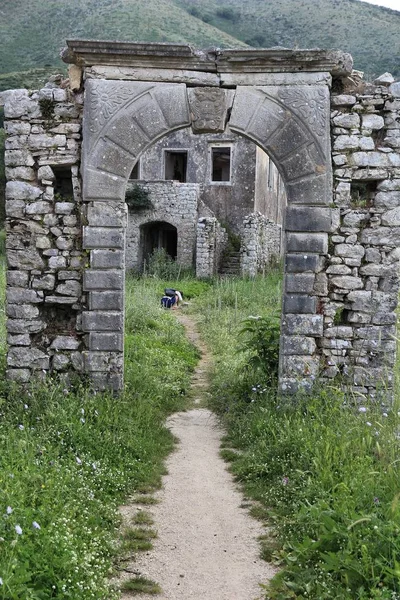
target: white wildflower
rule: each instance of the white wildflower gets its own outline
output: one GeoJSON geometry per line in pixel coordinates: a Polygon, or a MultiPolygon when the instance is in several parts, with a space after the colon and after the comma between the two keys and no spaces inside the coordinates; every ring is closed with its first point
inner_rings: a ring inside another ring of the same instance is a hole
{"type": "Polygon", "coordinates": [[[15,527],[15,530],[18,535],[22,535],[23,531],[22,533],[22,527],[21,529],[20,525],[17,524],[15,527]]]}

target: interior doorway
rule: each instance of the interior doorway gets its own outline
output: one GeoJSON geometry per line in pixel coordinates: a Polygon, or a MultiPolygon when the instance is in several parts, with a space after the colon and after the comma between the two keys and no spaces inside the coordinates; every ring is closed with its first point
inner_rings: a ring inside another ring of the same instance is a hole
{"type": "Polygon", "coordinates": [[[164,221],[157,221],[142,225],[140,229],[140,245],[142,257],[142,266],[148,262],[149,258],[156,249],[164,249],[168,256],[175,260],[177,256],[177,249],[178,237],[176,227],[164,221]]]}

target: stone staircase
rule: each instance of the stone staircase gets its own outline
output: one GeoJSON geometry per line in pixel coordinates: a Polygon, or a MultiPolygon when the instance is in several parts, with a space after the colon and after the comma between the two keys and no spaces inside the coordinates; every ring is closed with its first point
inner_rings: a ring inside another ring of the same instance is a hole
{"type": "Polygon", "coordinates": [[[222,261],[219,270],[220,275],[229,276],[240,276],[240,251],[232,252],[225,256],[222,261]]]}

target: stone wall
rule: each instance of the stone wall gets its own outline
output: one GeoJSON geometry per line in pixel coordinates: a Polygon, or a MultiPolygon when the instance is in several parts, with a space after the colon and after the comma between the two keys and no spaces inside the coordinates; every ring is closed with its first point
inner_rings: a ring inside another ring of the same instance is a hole
{"type": "Polygon", "coordinates": [[[84,368],[82,351],[85,346],[80,325],[82,308],[86,302],[82,291],[82,267],[85,260],[81,248],[81,199],[78,166],[80,162],[82,95],[72,93],[65,87],[61,77],[55,76],[45,87],[37,92],[15,90],[3,93],[5,128],[7,135],[5,157],[7,184],[6,188],[7,272],[7,340],[9,347],[7,361],[9,378],[25,382],[31,380],[32,372],[42,377],[50,371],[71,370],[80,371],[84,368]]]}
{"type": "Polygon", "coordinates": [[[240,259],[241,275],[253,277],[264,271],[272,261],[279,261],[282,253],[282,227],[271,221],[261,213],[255,212],[245,218],[243,224],[241,234],[241,252],[240,259]]]}
{"type": "Polygon", "coordinates": [[[319,343],[323,357],[322,377],[329,379],[339,376],[358,393],[372,395],[377,388],[393,388],[393,367],[396,354],[396,311],[399,287],[400,229],[400,83],[389,85],[362,84],[360,91],[332,95],[332,153],[334,169],[334,203],[340,212],[340,225],[330,237],[329,257],[326,266],[325,294],[320,297],[324,308],[324,333],[319,343]]]}
{"type": "Polygon", "coordinates": [[[212,277],[217,273],[222,253],[226,244],[228,237],[225,229],[223,228],[215,217],[202,217],[198,220],[197,227],[196,260],[196,276],[200,278],[207,278],[212,277]]]}
{"type": "MultiPolygon", "coordinates": [[[[129,209],[126,237],[126,267],[130,269],[141,270],[143,265],[140,229],[145,224],[163,221],[177,228],[177,262],[184,267],[193,267],[196,245],[196,225],[198,217],[198,211],[200,188],[198,184],[169,181],[137,181],[136,185],[148,192],[152,209],[138,210],[129,209]]],[[[134,187],[134,183],[130,182],[127,187],[128,191],[134,187]]]]}

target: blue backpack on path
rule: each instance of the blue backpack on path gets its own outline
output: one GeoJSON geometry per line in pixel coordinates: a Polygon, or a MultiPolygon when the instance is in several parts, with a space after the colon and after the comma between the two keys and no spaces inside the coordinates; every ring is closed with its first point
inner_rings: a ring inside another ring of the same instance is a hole
{"type": "Polygon", "coordinates": [[[174,296],[170,296],[164,295],[161,299],[161,306],[164,308],[169,309],[173,307],[175,305],[176,301],[176,297],[174,296]]]}

